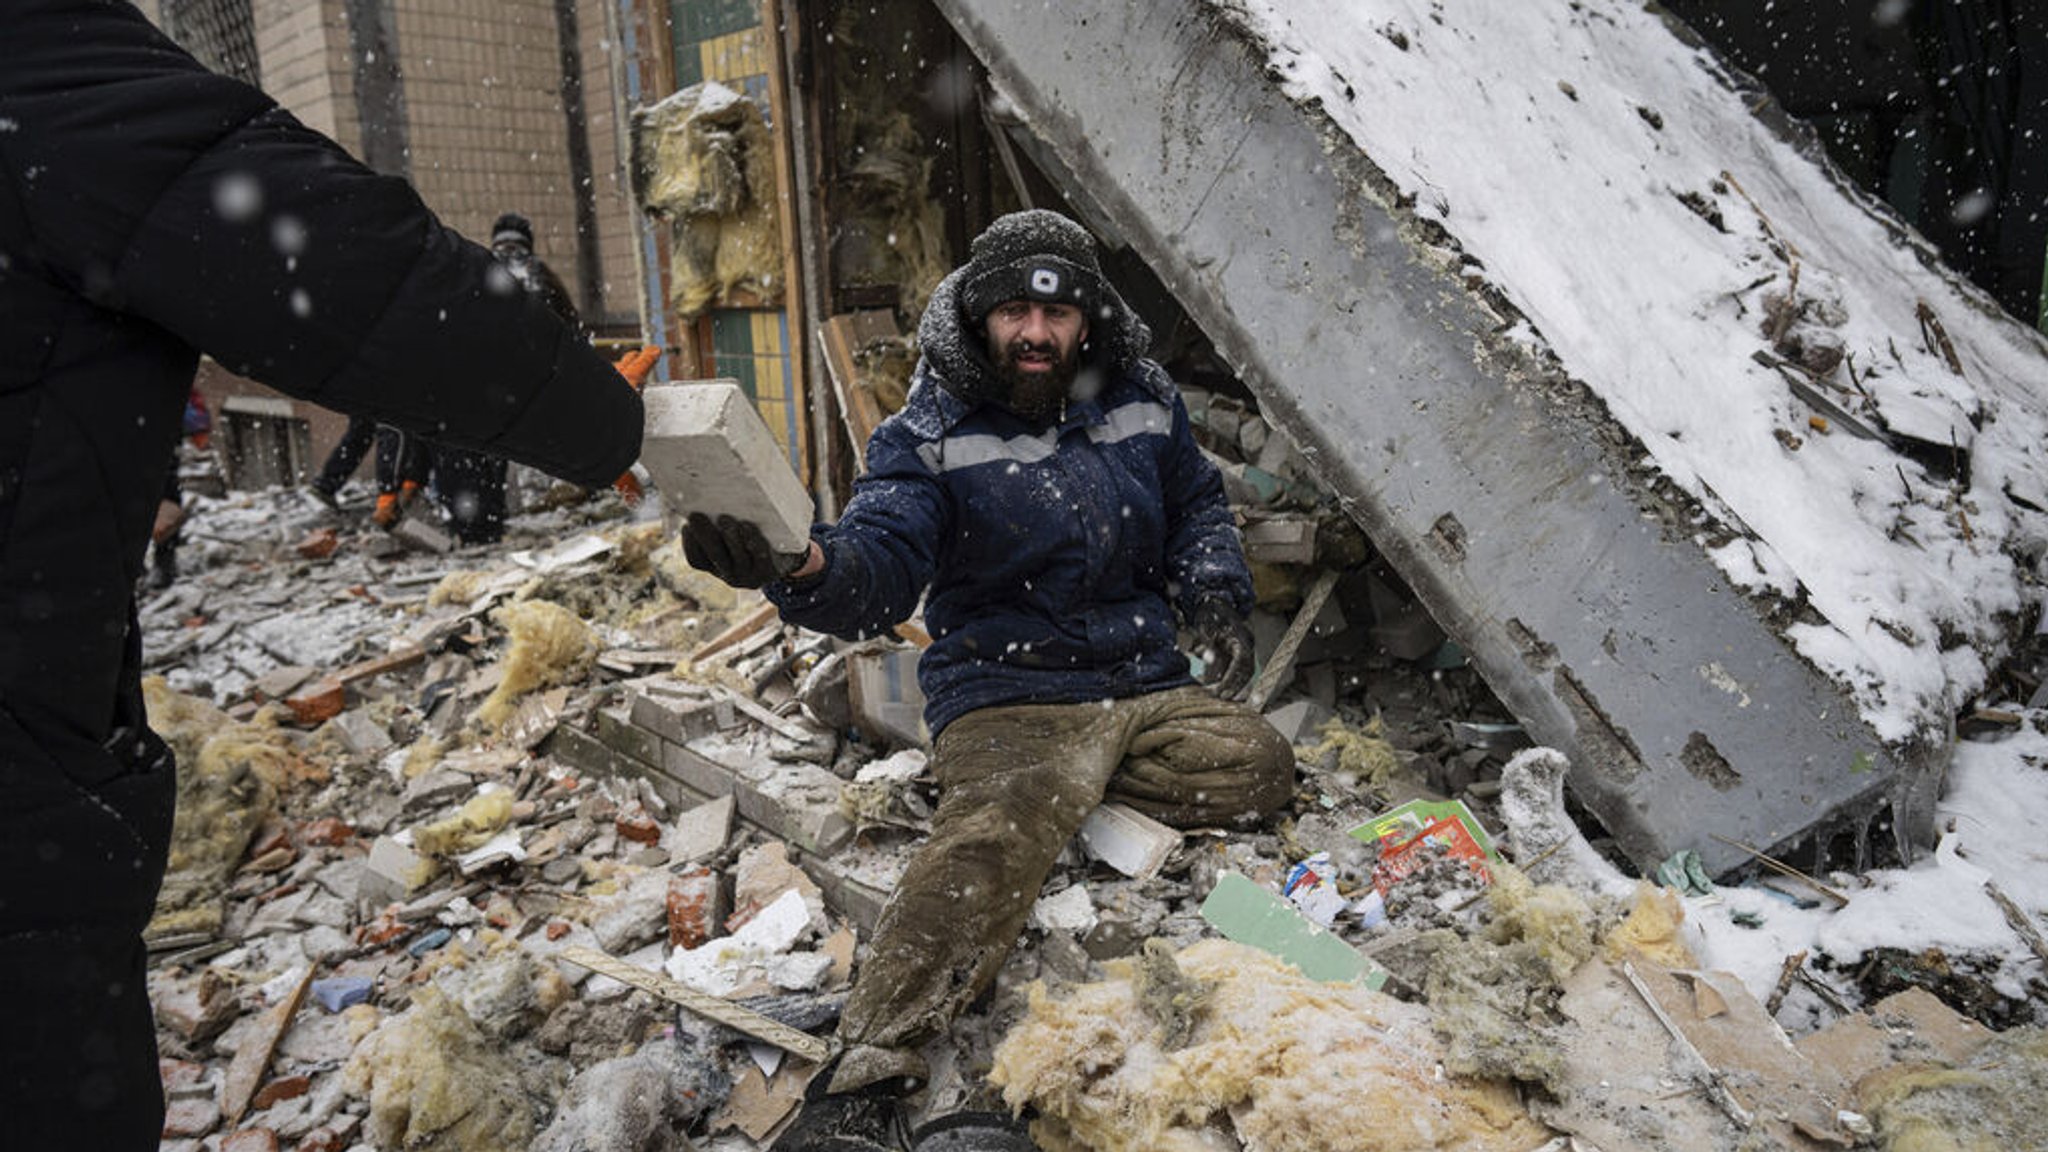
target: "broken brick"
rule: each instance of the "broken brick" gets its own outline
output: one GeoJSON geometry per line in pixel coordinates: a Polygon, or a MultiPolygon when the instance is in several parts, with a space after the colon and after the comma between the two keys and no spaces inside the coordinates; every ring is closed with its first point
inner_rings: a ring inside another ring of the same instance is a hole
{"type": "Polygon", "coordinates": [[[297,543],[296,550],[301,557],[310,560],[322,560],[331,557],[340,544],[338,534],[331,528],[321,528],[309,533],[297,543]]]}
{"type": "Polygon", "coordinates": [[[173,1099],[166,1108],[162,1135],[168,1138],[204,1136],[214,1130],[221,1120],[221,1109],[210,1097],[173,1099]]]}
{"type": "Polygon", "coordinates": [[[355,830],[345,821],[332,817],[327,817],[307,822],[299,827],[298,838],[301,843],[310,846],[339,846],[346,843],[355,836],[355,830]]]}
{"type": "Polygon", "coordinates": [[[240,1130],[223,1139],[220,1145],[220,1152],[278,1152],[279,1144],[277,1134],[269,1128],[255,1127],[240,1130]]]}
{"type": "Polygon", "coordinates": [[[650,845],[658,844],[661,837],[661,826],[641,809],[634,808],[620,813],[615,820],[615,827],[621,837],[641,844],[650,845]]]}
{"type": "Polygon", "coordinates": [[[254,1096],[251,1103],[253,1108],[260,1110],[282,1101],[305,1095],[310,1091],[310,1078],[302,1073],[275,1078],[264,1085],[254,1096]]]}
{"type": "Polygon", "coordinates": [[[395,907],[383,909],[373,921],[357,928],[355,934],[358,943],[370,946],[383,946],[401,938],[410,933],[412,928],[396,916],[395,907]]]}
{"type": "Polygon", "coordinates": [[[346,706],[347,692],[345,685],[336,680],[328,679],[319,681],[295,695],[287,698],[285,702],[295,722],[306,727],[316,726],[340,714],[346,706]]]}
{"type": "Polygon", "coordinates": [[[716,935],[721,888],[717,877],[706,868],[698,868],[691,872],[670,878],[667,895],[668,940],[671,947],[697,948],[716,935]]]}
{"type": "Polygon", "coordinates": [[[330,1128],[323,1126],[314,1129],[306,1134],[295,1147],[294,1152],[343,1152],[348,1146],[346,1135],[330,1128]]]}
{"type": "Polygon", "coordinates": [[[259,905],[266,904],[298,892],[303,886],[296,882],[289,882],[277,886],[258,894],[254,898],[254,902],[259,905]]]}
{"type": "Polygon", "coordinates": [[[561,939],[572,931],[572,927],[568,922],[560,920],[552,920],[545,927],[546,938],[550,941],[557,941],[561,939]]]}
{"type": "Polygon", "coordinates": [[[202,1088],[206,1070],[202,1065],[195,1062],[165,1057],[159,1059],[159,1070],[160,1078],[166,1097],[174,1099],[202,1088]]]}

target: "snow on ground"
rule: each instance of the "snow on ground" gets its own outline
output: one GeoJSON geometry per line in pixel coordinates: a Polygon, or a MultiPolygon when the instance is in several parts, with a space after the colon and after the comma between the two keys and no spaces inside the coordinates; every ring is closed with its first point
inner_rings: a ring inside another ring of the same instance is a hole
{"type": "MultiPolygon", "coordinates": [[[[2048,344],[1950,276],[1923,265],[1914,239],[1754,117],[1710,54],[1685,43],[1643,5],[1607,0],[1562,4],[1453,0],[1220,0],[1265,44],[1290,96],[1319,103],[1426,217],[1441,224],[1530,321],[1536,336],[1641,441],[1652,463],[1713,512],[1723,531],[1701,540],[1731,579],[1755,591],[1801,590],[1825,621],[1794,626],[1788,635],[1804,655],[1850,688],[1875,731],[1892,740],[1941,730],[1986,682],[1980,649],[2000,648],[1998,617],[2032,611],[2021,590],[2048,529],[2042,517],[2048,423],[2038,392],[2048,377],[2048,344]],[[1798,298],[1819,340],[1839,340],[1851,363],[1831,373],[1836,404],[1894,433],[1971,452],[1968,489],[1960,493],[1874,441],[1810,426],[1811,408],[1753,354],[1773,347],[1763,332],[1766,298],[1789,288],[1796,259],[1798,298]],[[1924,299],[1954,345],[1959,375],[1916,315],[1924,299]]],[[[2034,830],[2048,824],[2048,740],[2029,728],[2000,742],[1960,744],[1939,819],[1961,851],[1862,879],[1840,878],[1852,901],[1844,911],[1804,910],[1759,888],[1731,889],[1693,911],[1708,935],[1707,964],[1736,971],[1762,996],[1775,985],[1783,957],[1804,947],[1846,959],[1874,946],[2008,955],[2000,987],[2014,996],[2043,971],[1981,888],[1980,867],[2037,919],[2048,909],[2048,855],[2034,830]],[[1763,928],[1736,925],[1735,912],[1760,915],[1763,928]]]]}
{"type": "Polygon", "coordinates": [[[2048,740],[2031,722],[2048,723],[2048,714],[2030,713],[2030,726],[1995,741],[1959,743],[1946,794],[1938,809],[1937,826],[1949,832],[1942,849],[1907,868],[1825,879],[1851,899],[1847,907],[1833,911],[1826,900],[1807,910],[1761,887],[1723,888],[1711,899],[1690,901],[1688,910],[1707,938],[1701,961],[1707,967],[1735,972],[1756,995],[1766,998],[1777,982],[1783,958],[1802,949],[1846,964],[1874,948],[1887,947],[1915,953],[1934,947],[1953,957],[1969,954],[2003,958],[1995,984],[2003,995],[2027,998],[2027,981],[2048,979],[2048,972],[2009,925],[1982,885],[1986,876],[2040,924],[2048,917],[2048,847],[2039,830],[2048,826],[2048,740]],[[1744,927],[1732,919],[1739,912],[1760,917],[1762,927],[1744,927]]]}
{"type": "Polygon", "coordinates": [[[1290,96],[1319,103],[1415,205],[1415,213],[1440,223],[1531,322],[1539,338],[1642,443],[1652,463],[1717,516],[1722,531],[1703,541],[1732,580],[1755,591],[1801,589],[1825,622],[1796,625],[1789,634],[1804,655],[1850,688],[1876,732],[1890,740],[1938,730],[1985,680],[1976,646],[1997,648],[2000,616],[2025,612],[2013,559],[2048,535],[2048,524],[2008,494],[2043,508],[2048,419],[2034,390],[2048,375],[2048,344],[1947,275],[1930,271],[1870,208],[1752,115],[1709,54],[1683,42],[1641,4],[1594,0],[1566,5],[1453,0],[1230,0],[1265,44],[1290,96]],[[1796,258],[1803,325],[1818,342],[1838,341],[1854,365],[1827,372],[1835,404],[1929,445],[1956,444],[1975,456],[1961,511],[1942,481],[1840,422],[1822,435],[1778,371],[1751,359],[1773,345],[1762,333],[1767,296],[1787,291],[1796,258]],[[1957,376],[1915,312],[1927,300],[1953,345],[1963,371],[1957,376]]]}

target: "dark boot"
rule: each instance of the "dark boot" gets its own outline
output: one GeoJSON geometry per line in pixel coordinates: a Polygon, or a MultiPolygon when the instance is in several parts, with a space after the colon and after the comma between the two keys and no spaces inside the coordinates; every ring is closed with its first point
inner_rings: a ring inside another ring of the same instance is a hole
{"type": "Polygon", "coordinates": [[[773,1152],[897,1152],[904,1148],[900,1103],[895,1098],[884,1096],[829,1096],[805,1101],[790,1128],[772,1145],[773,1152]]]}
{"type": "Polygon", "coordinates": [[[827,1091],[841,1060],[836,1058],[818,1071],[805,1090],[805,1099],[794,1121],[771,1146],[772,1152],[898,1152],[906,1147],[906,1131],[900,1095],[882,1089],[833,1094],[827,1091]]]}
{"type": "Polygon", "coordinates": [[[921,1127],[913,1138],[911,1152],[1038,1152],[1024,1124],[1002,1113],[982,1112],[964,1112],[952,1114],[930,1122],[921,1127]]]}

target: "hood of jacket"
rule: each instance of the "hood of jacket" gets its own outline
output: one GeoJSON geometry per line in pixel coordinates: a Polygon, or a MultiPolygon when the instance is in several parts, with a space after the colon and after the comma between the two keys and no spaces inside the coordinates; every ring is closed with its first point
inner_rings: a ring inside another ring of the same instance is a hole
{"type": "MultiPolygon", "coordinates": [[[[1004,385],[988,352],[985,332],[969,325],[958,291],[966,266],[948,275],[934,290],[918,328],[918,341],[925,368],[941,387],[962,401],[975,405],[990,404],[1012,411],[1004,385]]],[[[1145,355],[1151,340],[1150,329],[1106,282],[1100,303],[1088,320],[1089,334],[1080,349],[1075,380],[1069,391],[1070,400],[1083,401],[1099,393],[1107,384],[1133,371],[1145,355]]]]}

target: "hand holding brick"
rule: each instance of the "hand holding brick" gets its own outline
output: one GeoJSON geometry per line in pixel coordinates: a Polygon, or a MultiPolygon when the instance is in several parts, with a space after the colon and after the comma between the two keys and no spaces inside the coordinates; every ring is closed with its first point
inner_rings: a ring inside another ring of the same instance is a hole
{"type": "Polygon", "coordinates": [[[811,499],[766,425],[735,381],[719,380],[649,386],[645,392],[646,429],[641,459],[669,507],[682,515],[697,513],[711,518],[728,517],[758,526],[770,547],[779,554],[808,553],[813,510],[811,499]]]}

